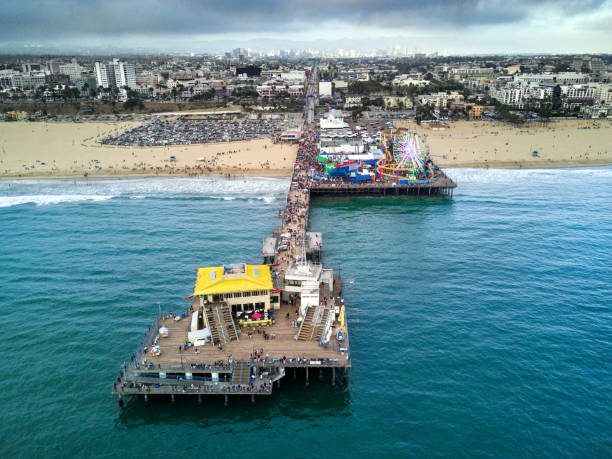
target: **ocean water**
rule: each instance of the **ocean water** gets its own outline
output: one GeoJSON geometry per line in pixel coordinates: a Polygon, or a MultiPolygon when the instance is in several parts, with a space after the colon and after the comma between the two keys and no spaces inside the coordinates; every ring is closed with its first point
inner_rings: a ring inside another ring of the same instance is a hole
{"type": "Polygon", "coordinates": [[[0,182],[0,303],[3,313],[0,337],[0,450],[8,457],[100,456],[105,457],[399,457],[403,456],[556,457],[611,457],[612,445],[612,167],[545,170],[450,170],[459,185],[453,199],[373,198],[322,198],[312,201],[311,228],[324,232],[324,261],[355,283],[346,287],[353,365],[349,381],[331,390],[328,378],[305,389],[302,381],[284,380],[282,388],[251,407],[246,399],[233,398],[225,409],[221,397],[208,397],[200,407],[191,399],[180,399],[174,407],[165,399],[155,400],[147,407],[134,398],[121,410],[110,393],[121,362],[128,357],[159,310],[182,310],[193,285],[195,267],[234,261],[258,262],[261,241],[275,227],[288,185],[287,179],[252,178],[241,180],[169,178],[155,179],[0,182]]]}

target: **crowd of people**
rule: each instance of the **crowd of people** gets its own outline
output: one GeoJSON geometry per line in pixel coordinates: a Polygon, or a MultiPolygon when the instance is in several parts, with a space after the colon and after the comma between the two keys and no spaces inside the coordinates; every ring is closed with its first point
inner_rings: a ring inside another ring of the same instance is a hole
{"type": "Polygon", "coordinates": [[[185,120],[181,119],[173,120],[156,119],[150,123],[146,123],[117,135],[112,135],[101,140],[100,143],[106,145],[137,146],[155,146],[178,145],[199,144],[248,140],[262,138],[279,137],[283,129],[282,123],[274,120],[205,120],[193,119],[185,120]]]}
{"type": "MultiPolygon", "coordinates": [[[[270,393],[272,390],[272,384],[267,382],[257,384],[253,378],[249,384],[240,384],[236,385],[220,383],[221,384],[205,384],[205,385],[190,383],[192,384],[172,385],[169,386],[172,392],[183,393],[243,393],[258,393],[265,392],[270,393]]],[[[134,391],[151,393],[153,389],[160,388],[158,386],[147,383],[123,383],[121,386],[121,392],[134,391]]],[[[113,388],[116,392],[118,389],[117,383],[115,383],[113,388]]]]}
{"type": "Polygon", "coordinates": [[[301,261],[305,254],[303,248],[306,230],[308,222],[310,176],[311,169],[317,166],[317,149],[314,139],[314,133],[310,133],[299,146],[293,171],[291,183],[286,206],[282,214],[281,240],[279,244],[279,248],[274,262],[273,275],[277,278],[281,278],[291,264],[301,261]]]}

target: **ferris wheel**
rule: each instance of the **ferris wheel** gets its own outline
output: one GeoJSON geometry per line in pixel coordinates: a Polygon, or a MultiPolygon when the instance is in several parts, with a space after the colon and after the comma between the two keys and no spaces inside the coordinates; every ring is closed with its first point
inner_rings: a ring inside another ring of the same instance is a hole
{"type": "Polygon", "coordinates": [[[380,142],[380,146],[385,154],[385,158],[380,160],[377,164],[377,168],[379,179],[394,180],[407,180],[411,182],[416,182],[425,180],[429,181],[437,179],[437,175],[433,169],[431,160],[429,158],[429,152],[423,138],[414,132],[403,130],[386,130],[381,132],[380,142]]]}

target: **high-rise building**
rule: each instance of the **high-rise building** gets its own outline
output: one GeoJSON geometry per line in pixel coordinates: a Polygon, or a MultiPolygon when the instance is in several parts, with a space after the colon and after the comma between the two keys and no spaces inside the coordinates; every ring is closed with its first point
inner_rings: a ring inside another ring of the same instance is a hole
{"type": "Polygon", "coordinates": [[[97,86],[107,89],[112,87],[116,87],[114,75],[114,70],[112,66],[108,63],[104,63],[96,62],[94,66],[95,73],[96,77],[96,82],[97,86]]]}
{"type": "Polygon", "coordinates": [[[593,57],[590,61],[590,70],[594,73],[603,73],[605,70],[605,66],[602,59],[601,58],[593,57]]]}
{"type": "Polygon", "coordinates": [[[135,69],[133,64],[124,62],[118,62],[118,60],[114,60],[115,79],[116,83],[119,88],[127,87],[135,90],[137,86],[136,81],[135,69]]]}
{"type": "Polygon", "coordinates": [[[234,58],[243,59],[249,56],[249,50],[244,48],[236,48],[232,51],[232,55],[234,58]]]}
{"type": "Polygon", "coordinates": [[[82,70],[81,66],[78,63],[75,58],[72,58],[71,62],[66,64],[59,64],[59,73],[64,74],[69,76],[71,81],[73,82],[80,78],[82,70]]]}
{"type": "Polygon", "coordinates": [[[95,69],[97,85],[106,88],[116,87],[119,88],[127,87],[131,89],[136,89],[136,78],[134,66],[132,63],[121,62],[117,59],[113,59],[113,62],[105,63],[95,62],[95,69]]]}

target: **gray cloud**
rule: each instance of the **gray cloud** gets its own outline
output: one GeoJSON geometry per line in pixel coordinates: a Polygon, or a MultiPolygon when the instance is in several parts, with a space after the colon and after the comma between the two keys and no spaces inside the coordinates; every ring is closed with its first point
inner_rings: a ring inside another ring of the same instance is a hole
{"type": "Polygon", "coordinates": [[[611,10],[607,0],[546,0],[537,3],[527,0],[318,0],[259,0],[213,0],[141,0],[137,1],[115,0],[88,1],[84,0],[46,0],[31,2],[27,1],[5,0],[0,7],[0,42],[55,41],[80,40],[85,41],[129,37],[147,38],[158,43],[166,38],[187,40],[196,35],[215,36],[239,34],[265,36],[280,34],[303,33],[316,39],[319,32],[339,25],[366,32],[372,28],[396,34],[400,31],[458,29],[473,27],[494,27],[509,24],[525,25],[531,20],[551,11],[568,18],[587,12],[601,11],[605,14],[611,10]]]}
{"type": "MultiPolygon", "coordinates": [[[[299,1],[276,0],[250,1],[225,0],[219,1],[199,1],[177,0],[172,1],[146,0],[135,1],[111,0],[96,2],[77,0],[52,0],[37,2],[8,0],[3,3],[0,18],[0,38],[18,35],[47,38],[77,35],[147,34],[176,33],[216,34],[241,31],[262,32],[281,31],[297,27],[301,29],[323,25],[333,20],[343,23],[379,27],[424,26],[433,27],[445,25],[463,26],[511,23],[526,19],[535,8],[532,1],[465,0],[419,1],[377,0],[321,0],[299,1]]],[[[570,15],[602,7],[604,0],[562,1],[549,0],[538,5],[548,4],[570,15]]]]}

